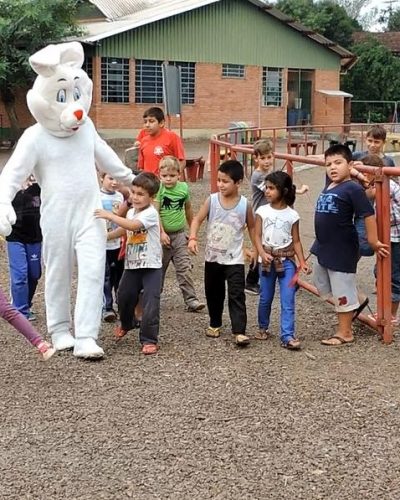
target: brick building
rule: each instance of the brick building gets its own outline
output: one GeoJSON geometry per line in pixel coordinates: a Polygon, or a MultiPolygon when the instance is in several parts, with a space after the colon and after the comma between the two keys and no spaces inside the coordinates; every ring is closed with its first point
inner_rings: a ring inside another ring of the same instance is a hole
{"type": "Polygon", "coordinates": [[[336,124],[345,122],[345,103],[350,96],[340,91],[340,73],[349,69],[355,62],[354,54],[302,26],[261,0],[91,0],[81,5],[80,20],[86,34],[79,39],[85,46],[85,68],[93,80],[94,88],[91,115],[98,129],[131,129],[141,127],[143,110],[152,105],[162,105],[163,98],[162,79],[162,63],[166,61],[181,67],[182,115],[185,129],[226,129],[231,121],[244,121],[264,127],[294,125],[301,123],[324,124],[336,124]]]}

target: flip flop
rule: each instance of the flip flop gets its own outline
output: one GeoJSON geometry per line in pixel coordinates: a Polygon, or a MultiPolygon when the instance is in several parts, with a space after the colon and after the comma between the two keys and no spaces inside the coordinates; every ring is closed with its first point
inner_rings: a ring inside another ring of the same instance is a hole
{"type": "Polygon", "coordinates": [[[340,347],[345,345],[348,344],[354,343],[354,338],[350,340],[347,340],[339,336],[335,335],[334,336],[321,340],[321,344],[326,346],[335,347],[340,347]]]}
{"type": "Polygon", "coordinates": [[[361,303],[357,309],[355,309],[353,314],[352,321],[353,321],[358,318],[358,317],[364,309],[368,306],[369,302],[369,298],[367,296],[362,303],[361,303]]]}

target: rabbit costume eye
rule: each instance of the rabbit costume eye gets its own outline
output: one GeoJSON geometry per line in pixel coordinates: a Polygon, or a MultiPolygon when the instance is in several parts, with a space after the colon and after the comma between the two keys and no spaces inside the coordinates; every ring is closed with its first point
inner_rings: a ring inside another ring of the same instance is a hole
{"type": "Polygon", "coordinates": [[[66,101],[66,91],[64,89],[60,89],[57,93],[57,97],[56,98],[57,102],[61,103],[65,103],[66,101]]]}
{"type": "Polygon", "coordinates": [[[81,96],[81,93],[78,87],[75,87],[73,91],[73,96],[75,101],[79,100],[81,96]]]}

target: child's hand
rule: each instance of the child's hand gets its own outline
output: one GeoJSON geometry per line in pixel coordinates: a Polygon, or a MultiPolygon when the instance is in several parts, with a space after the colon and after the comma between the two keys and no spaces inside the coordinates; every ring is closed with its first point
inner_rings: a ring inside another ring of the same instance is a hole
{"type": "Polygon", "coordinates": [[[188,244],[188,248],[189,252],[193,254],[193,255],[197,255],[198,253],[198,248],[197,239],[193,239],[189,238],[188,244]]]}
{"type": "Polygon", "coordinates": [[[272,255],[268,254],[265,252],[264,251],[261,255],[262,262],[267,265],[271,263],[274,259],[272,255]]]}
{"type": "Polygon", "coordinates": [[[312,270],[312,269],[311,265],[304,262],[304,263],[300,265],[300,271],[306,274],[307,275],[311,274],[312,270]]]}
{"type": "Polygon", "coordinates": [[[163,246],[170,247],[170,238],[167,233],[163,231],[161,234],[160,241],[161,239],[161,243],[163,246]]]}
{"type": "Polygon", "coordinates": [[[244,258],[246,262],[248,262],[252,263],[254,260],[254,252],[252,248],[247,248],[247,247],[243,249],[244,257],[244,258]]]}
{"type": "Polygon", "coordinates": [[[384,244],[378,240],[375,245],[371,245],[373,249],[378,255],[379,257],[384,258],[389,256],[390,255],[389,246],[386,244],[384,244]]]}
{"type": "Polygon", "coordinates": [[[110,220],[110,218],[111,212],[107,211],[103,209],[96,209],[94,212],[95,219],[96,218],[104,219],[106,220],[110,220]]]}
{"type": "Polygon", "coordinates": [[[298,189],[296,189],[296,194],[304,194],[309,191],[309,186],[305,184],[301,184],[303,185],[298,189]]]}

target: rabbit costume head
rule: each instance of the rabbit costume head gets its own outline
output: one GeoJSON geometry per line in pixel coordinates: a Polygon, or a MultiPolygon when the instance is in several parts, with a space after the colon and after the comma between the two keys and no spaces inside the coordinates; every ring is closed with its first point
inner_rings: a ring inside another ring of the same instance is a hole
{"type": "Polygon", "coordinates": [[[56,45],[50,45],[37,52],[28,59],[32,68],[38,75],[31,90],[27,94],[28,108],[38,123],[48,130],[51,134],[60,137],[67,137],[76,133],[85,121],[90,108],[92,95],[92,83],[85,71],[81,69],[84,59],[84,52],[81,44],[77,42],[73,42],[56,45]]]}

